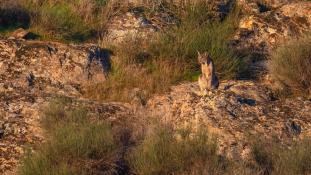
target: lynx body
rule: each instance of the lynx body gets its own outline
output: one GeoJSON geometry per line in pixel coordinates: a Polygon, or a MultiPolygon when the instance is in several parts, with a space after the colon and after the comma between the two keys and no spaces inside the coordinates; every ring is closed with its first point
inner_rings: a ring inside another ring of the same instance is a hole
{"type": "Polygon", "coordinates": [[[201,92],[204,94],[211,90],[217,89],[219,85],[219,81],[215,73],[215,68],[213,62],[211,58],[207,52],[206,52],[202,54],[198,53],[198,61],[201,65],[202,74],[200,76],[198,80],[198,82],[201,92]]]}

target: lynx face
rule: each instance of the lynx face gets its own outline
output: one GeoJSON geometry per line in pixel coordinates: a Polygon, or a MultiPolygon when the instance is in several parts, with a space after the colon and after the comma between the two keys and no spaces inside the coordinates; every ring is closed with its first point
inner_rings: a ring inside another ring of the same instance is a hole
{"type": "Polygon", "coordinates": [[[210,62],[210,57],[208,53],[206,52],[205,52],[202,54],[198,52],[198,62],[201,64],[209,64],[210,62]]]}

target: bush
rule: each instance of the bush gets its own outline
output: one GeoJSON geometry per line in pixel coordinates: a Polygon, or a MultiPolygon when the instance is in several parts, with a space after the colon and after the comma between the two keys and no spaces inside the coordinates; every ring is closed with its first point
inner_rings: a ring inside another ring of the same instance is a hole
{"type": "Polygon", "coordinates": [[[293,39],[290,41],[280,46],[271,53],[271,58],[268,64],[270,73],[272,76],[274,78],[282,84],[284,88],[288,88],[295,94],[306,96],[310,95],[311,81],[311,68],[310,70],[311,62],[311,34],[309,33],[297,39],[293,39]]]}
{"type": "Polygon", "coordinates": [[[311,140],[306,138],[305,140],[299,141],[294,143],[289,147],[282,146],[272,142],[264,141],[258,142],[253,145],[253,156],[257,166],[257,171],[263,174],[280,175],[307,174],[311,174],[311,140]]]}
{"type": "Polygon", "coordinates": [[[143,175],[154,174],[220,174],[223,170],[224,165],[223,162],[217,154],[217,146],[207,134],[203,131],[191,136],[188,134],[182,134],[178,140],[175,133],[166,127],[155,128],[157,129],[152,133],[147,136],[141,145],[139,145],[130,152],[128,156],[128,161],[130,166],[135,174],[143,175]]]}
{"type": "Polygon", "coordinates": [[[51,101],[51,106],[45,109],[45,116],[43,120],[43,125],[47,132],[47,137],[46,142],[42,143],[35,153],[30,153],[26,156],[20,169],[20,174],[25,175],[64,174],[96,174],[106,172],[115,172],[115,163],[118,157],[119,144],[115,141],[110,124],[103,122],[92,122],[87,119],[87,113],[84,108],[80,108],[69,110],[66,105],[69,102],[64,99],[51,101]]]}
{"type": "Polygon", "coordinates": [[[275,166],[274,170],[275,174],[282,175],[303,174],[310,174],[311,172],[311,141],[310,139],[306,139],[304,140],[294,144],[291,149],[284,149],[276,154],[275,166]]]}
{"type": "Polygon", "coordinates": [[[149,50],[155,58],[163,58],[168,59],[175,63],[182,64],[184,63],[188,65],[190,69],[187,69],[188,74],[197,74],[199,67],[197,60],[197,51],[203,52],[205,51],[209,52],[215,63],[218,76],[224,79],[236,78],[243,65],[243,60],[238,53],[234,51],[234,49],[228,47],[228,41],[234,33],[238,23],[240,11],[238,7],[233,8],[232,10],[224,20],[216,19],[212,18],[216,15],[211,15],[211,12],[207,9],[211,9],[210,5],[204,3],[195,5],[191,5],[185,9],[188,9],[182,17],[182,22],[180,26],[171,30],[164,34],[162,34],[150,45],[149,50]],[[201,14],[207,14],[205,15],[199,15],[201,14]]]}

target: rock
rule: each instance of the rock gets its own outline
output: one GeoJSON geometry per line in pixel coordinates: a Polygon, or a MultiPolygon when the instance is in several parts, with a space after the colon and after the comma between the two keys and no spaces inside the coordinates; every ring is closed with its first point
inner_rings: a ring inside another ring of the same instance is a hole
{"type": "Polygon", "coordinates": [[[246,159],[250,158],[246,154],[251,149],[249,136],[258,137],[262,137],[268,139],[277,136],[281,143],[288,144],[292,143],[293,139],[301,139],[305,137],[310,137],[311,127],[311,103],[303,99],[288,99],[284,101],[280,100],[269,100],[271,92],[266,86],[257,82],[247,81],[227,81],[221,83],[219,89],[205,96],[200,96],[199,86],[195,83],[187,83],[173,87],[171,92],[165,95],[155,97],[148,101],[146,108],[147,112],[143,116],[152,116],[157,120],[172,125],[177,130],[183,128],[192,128],[194,133],[200,127],[208,128],[209,133],[217,135],[219,145],[221,154],[231,159],[246,159]],[[292,120],[288,122],[288,116],[290,113],[292,120]],[[284,130],[284,122],[286,125],[284,130]]]}
{"type": "Polygon", "coordinates": [[[11,35],[12,38],[19,39],[25,39],[29,33],[28,31],[22,28],[18,28],[20,29],[15,30],[11,35]]]}
{"type": "Polygon", "coordinates": [[[146,18],[145,18],[143,14],[138,15],[134,12],[128,12],[125,14],[113,17],[110,21],[108,25],[107,34],[107,38],[109,42],[115,43],[119,43],[127,39],[132,38],[143,37],[147,37],[153,35],[158,29],[158,27],[146,18]]]}
{"type": "Polygon", "coordinates": [[[252,99],[245,98],[241,97],[238,97],[237,100],[240,104],[246,104],[250,106],[255,106],[256,105],[256,101],[252,99]]]}
{"type": "MultiPolygon", "coordinates": [[[[269,51],[282,42],[292,37],[296,37],[305,32],[309,31],[311,28],[311,2],[293,2],[279,1],[281,2],[270,10],[260,13],[259,11],[250,13],[250,15],[246,15],[240,22],[238,31],[232,42],[232,46],[245,51],[250,51],[253,55],[254,59],[260,59],[264,58],[268,56],[269,51]]],[[[250,4],[245,2],[242,4],[250,4]]],[[[268,4],[274,4],[273,2],[268,4]]]]}
{"type": "Polygon", "coordinates": [[[88,100],[83,99],[84,86],[91,82],[95,83],[104,82],[110,68],[110,52],[95,45],[83,44],[85,45],[70,45],[58,43],[33,41],[16,40],[0,39],[0,137],[1,141],[0,152],[0,174],[4,174],[14,171],[23,155],[24,150],[31,146],[38,144],[44,140],[43,133],[39,123],[43,108],[51,98],[63,96],[72,100],[72,108],[79,106],[85,106],[90,112],[89,116],[99,119],[107,120],[118,123],[125,116],[130,116],[129,111],[131,111],[127,105],[115,103],[98,103],[88,100]]]}
{"type": "Polygon", "coordinates": [[[301,128],[296,122],[292,121],[287,121],[285,125],[286,130],[291,134],[295,135],[299,135],[301,132],[301,128]]]}

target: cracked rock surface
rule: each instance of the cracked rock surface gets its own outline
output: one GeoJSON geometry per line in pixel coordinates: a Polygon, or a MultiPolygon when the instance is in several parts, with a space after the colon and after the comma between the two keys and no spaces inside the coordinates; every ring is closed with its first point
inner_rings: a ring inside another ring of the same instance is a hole
{"type": "Polygon", "coordinates": [[[274,137],[278,139],[285,144],[289,143],[294,139],[299,139],[311,136],[311,100],[295,99],[275,100],[268,88],[256,82],[248,81],[229,81],[227,82],[222,82],[219,89],[210,93],[205,96],[201,96],[197,83],[189,83],[173,87],[169,94],[155,97],[148,102],[148,110],[149,114],[164,122],[172,124],[176,129],[192,127],[195,130],[202,126],[208,129],[212,133],[217,135],[220,148],[220,153],[232,159],[249,159],[250,143],[252,137],[256,138],[261,137],[270,139],[274,137]]]}
{"type": "Polygon", "coordinates": [[[94,46],[82,45],[84,46],[72,45],[67,45],[58,43],[38,42],[33,42],[17,40],[6,40],[0,40],[0,173],[13,174],[18,162],[25,151],[30,145],[40,143],[44,138],[39,123],[42,113],[42,107],[47,104],[50,99],[59,96],[65,96],[73,100],[74,104],[78,106],[82,105],[87,107],[91,114],[95,115],[114,122],[118,121],[120,117],[128,115],[128,106],[123,104],[111,103],[98,103],[82,98],[83,86],[92,82],[100,82],[105,80],[105,72],[109,67],[109,55],[105,50],[101,50],[94,46]]]}

